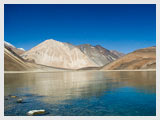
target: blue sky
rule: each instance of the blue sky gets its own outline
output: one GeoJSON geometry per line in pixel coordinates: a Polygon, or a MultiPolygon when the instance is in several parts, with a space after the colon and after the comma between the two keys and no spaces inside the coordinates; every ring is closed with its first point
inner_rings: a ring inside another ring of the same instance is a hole
{"type": "Polygon", "coordinates": [[[5,4],[4,29],[4,35],[5,41],[9,42],[15,46],[28,50],[47,39],[53,39],[64,42],[68,42],[75,45],[83,44],[100,45],[108,49],[113,50],[117,50],[124,53],[128,53],[140,48],[143,48],[156,45],[156,5],[149,5],[145,4],[137,5],[131,5],[127,4],[125,5],[121,4],[117,5],[107,4],[78,5],[73,4],[71,5],[62,5],[46,4],[41,5],[21,4],[17,5],[9,4],[5,4]]]}

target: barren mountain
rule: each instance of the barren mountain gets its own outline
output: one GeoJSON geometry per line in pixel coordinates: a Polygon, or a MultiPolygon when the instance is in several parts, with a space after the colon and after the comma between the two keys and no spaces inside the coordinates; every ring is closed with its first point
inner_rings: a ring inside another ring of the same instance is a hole
{"type": "Polygon", "coordinates": [[[140,49],[133,52],[124,56],[121,58],[109,64],[104,66],[102,69],[103,70],[120,70],[127,69],[125,70],[132,69],[155,69],[156,67],[156,47],[147,47],[149,48],[140,49]]]}
{"type": "Polygon", "coordinates": [[[7,49],[11,49],[13,51],[17,54],[19,55],[24,53],[26,51],[22,48],[17,48],[11,44],[5,41],[4,40],[4,45],[7,49]]]}
{"type": "Polygon", "coordinates": [[[9,50],[9,49],[4,48],[4,70],[7,71],[13,71],[28,70],[30,68],[25,62],[16,55],[14,54],[10,51],[9,50]]]}
{"type": "Polygon", "coordinates": [[[120,54],[119,56],[117,51],[116,55],[113,51],[112,53],[111,51],[106,49],[99,45],[93,46],[92,46],[89,44],[85,44],[77,46],[83,53],[87,55],[90,60],[94,61],[94,63],[96,63],[100,68],[100,66],[104,66],[104,65],[109,63],[121,57],[120,54]]]}
{"type": "Polygon", "coordinates": [[[111,52],[119,57],[119,58],[124,56],[125,54],[117,51],[115,50],[110,50],[110,52],[111,52]]]}
{"type": "Polygon", "coordinates": [[[76,69],[84,67],[97,67],[97,65],[84,54],[81,50],[74,46],[70,44],[61,42],[51,39],[50,39],[41,43],[30,50],[25,52],[25,53],[21,55],[23,58],[29,61],[35,62],[35,63],[44,65],[56,67],[63,68],[76,69]]]}
{"type": "Polygon", "coordinates": [[[7,49],[5,46],[4,51],[4,70],[7,71],[37,71],[37,70],[41,71],[45,70],[46,71],[55,71],[66,70],[64,69],[56,68],[48,66],[40,65],[28,62],[23,59],[13,51],[9,51],[12,49],[7,49]]]}

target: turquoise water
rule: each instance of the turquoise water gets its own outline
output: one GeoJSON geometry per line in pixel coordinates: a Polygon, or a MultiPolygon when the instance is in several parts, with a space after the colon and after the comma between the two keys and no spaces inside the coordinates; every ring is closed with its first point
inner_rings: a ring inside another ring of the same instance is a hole
{"type": "Polygon", "coordinates": [[[13,115],[15,116],[19,115],[24,116],[30,110],[40,109],[44,109],[48,112],[42,115],[49,116],[156,116],[156,72],[135,72],[131,71],[125,72],[115,72],[93,71],[80,71],[78,72],[70,72],[48,73],[32,73],[10,74],[5,74],[5,97],[4,114],[7,116],[13,115]],[[16,103],[16,99],[23,98],[23,103],[16,103]],[[10,95],[14,95],[18,97],[15,98],[11,98],[10,95]]]}

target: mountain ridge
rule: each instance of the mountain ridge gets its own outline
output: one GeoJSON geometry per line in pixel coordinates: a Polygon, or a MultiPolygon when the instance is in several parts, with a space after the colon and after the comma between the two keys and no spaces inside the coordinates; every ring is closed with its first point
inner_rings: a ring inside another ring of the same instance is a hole
{"type": "Polygon", "coordinates": [[[65,70],[67,69],[55,68],[50,66],[46,66],[32,63],[26,61],[13,51],[12,50],[5,47],[4,50],[4,70],[7,71],[58,71],[65,70]]]}
{"type": "Polygon", "coordinates": [[[107,64],[119,58],[119,56],[118,56],[110,51],[111,50],[106,49],[103,47],[99,45],[93,46],[89,44],[84,44],[76,46],[85,54],[100,67],[105,65],[106,64],[107,64]]]}
{"type": "Polygon", "coordinates": [[[123,69],[127,70],[144,69],[156,69],[156,47],[149,47],[147,48],[139,49],[132,52],[111,63],[107,65],[106,65],[100,70],[125,70],[123,69]]]}
{"type": "Polygon", "coordinates": [[[93,62],[84,54],[76,47],[70,44],[61,42],[51,39],[49,39],[39,44],[28,51],[21,55],[24,59],[28,60],[32,60],[36,63],[44,65],[52,66],[56,67],[65,68],[77,69],[82,67],[86,67],[94,66],[96,67],[97,65],[93,62]]]}
{"type": "Polygon", "coordinates": [[[4,41],[4,46],[9,49],[10,49],[15,52],[15,53],[19,55],[24,53],[26,51],[22,48],[16,48],[15,46],[8,42],[4,41]]]}
{"type": "Polygon", "coordinates": [[[5,42],[4,46],[5,46],[4,54],[5,56],[5,70],[14,70],[15,66],[15,70],[17,70],[16,68],[18,65],[18,70],[27,70],[31,69],[46,68],[45,70],[46,70],[50,67],[55,69],[55,68],[59,69],[86,70],[122,70],[126,69],[130,70],[139,69],[155,69],[156,67],[156,47],[152,46],[152,47],[145,48],[136,50],[126,55],[122,53],[118,52],[114,50],[110,50],[106,49],[99,45],[93,46],[90,44],[84,44],[75,46],[69,43],[57,41],[58,40],[48,39],[27,51],[20,50],[24,53],[20,53],[16,51],[21,49],[17,48],[11,44],[5,42]],[[14,61],[16,60],[20,61],[18,63],[14,61]],[[23,69],[20,69],[20,65],[22,68],[23,69]],[[10,64],[15,63],[15,65],[10,64]],[[23,64],[19,65],[21,62],[23,64]],[[10,67],[10,66],[14,66],[14,67],[10,67]],[[6,64],[8,63],[9,65],[6,64]]]}

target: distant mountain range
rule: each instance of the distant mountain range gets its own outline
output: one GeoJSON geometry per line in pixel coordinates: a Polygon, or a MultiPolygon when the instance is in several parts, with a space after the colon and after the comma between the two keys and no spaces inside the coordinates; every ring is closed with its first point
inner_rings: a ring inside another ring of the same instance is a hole
{"type": "Polygon", "coordinates": [[[85,67],[99,67],[111,62],[115,60],[119,57],[108,50],[102,47],[98,46],[92,47],[94,46],[89,45],[85,45],[75,46],[71,44],[67,43],[60,42],[52,39],[48,40],[47,40],[41,43],[30,50],[21,55],[24,59],[40,64],[50,66],[62,68],[75,69],[77,69],[85,67]]]}
{"type": "Polygon", "coordinates": [[[6,71],[28,70],[35,70],[39,69],[48,70],[74,69],[100,69],[104,70],[117,69],[147,69],[154,68],[155,70],[155,64],[157,63],[153,62],[156,60],[155,51],[154,52],[155,47],[147,48],[144,50],[139,50],[142,52],[136,52],[136,51],[127,55],[124,54],[114,50],[108,50],[99,45],[93,46],[89,44],[86,44],[75,46],[71,44],[57,41],[52,39],[49,39],[39,44],[31,49],[27,51],[25,51],[21,48],[17,48],[11,44],[7,42],[5,42],[4,60],[5,64],[4,66],[6,71]],[[140,65],[139,67],[130,67],[133,65],[137,66],[137,64],[140,65]],[[144,63],[141,67],[141,63],[144,63]],[[138,64],[138,63],[135,62],[141,62],[138,64]]]}
{"type": "Polygon", "coordinates": [[[21,56],[25,59],[29,61],[31,61],[35,63],[49,66],[63,68],[73,69],[77,69],[82,67],[97,66],[97,64],[96,64],[92,61],[75,46],[72,45],[67,43],[63,43],[58,41],[52,40],[47,40],[32,48],[31,50],[27,51],[23,54],[21,56]]]}

